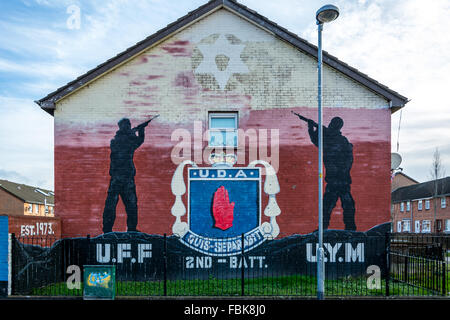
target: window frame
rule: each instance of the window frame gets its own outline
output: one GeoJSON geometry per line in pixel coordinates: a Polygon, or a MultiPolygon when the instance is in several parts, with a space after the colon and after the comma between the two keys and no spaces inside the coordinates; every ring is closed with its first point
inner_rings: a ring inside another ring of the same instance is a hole
{"type": "Polygon", "coordinates": [[[420,220],[416,220],[415,223],[415,233],[420,233],[421,231],[421,222],[420,220]]]}
{"type": "Polygon", "coordinates": [[[411,221],[409,219],[405,219],[403,220],[402,221],[402,227],[403,225],[402,231],[405,232],[411,232],[411,221]],[[409,226],[408,227],[408,228],[405,227],[409,226]]]}
{"type": "Polygon", "coordinates": [[[423,207],[423,200],[418,200],[418,211],[422,211],[423,207]]]}
{"type": "Polygon", "coordinates": [[[444,230],[444,232],[450,232],[450,219],[445,219],[444,230]]]}
{"type": "Polygon", "coordinates": [[[422,225],[422,231],[420,232],[425,233],[431,233],[431,220],[423,220],[422,225]]]}
{"type": "Polygon", "coordinates": [[[208,148],[232,148],[237,149],[239,145],[239,138],[238,134],[239,124],[239,113],[236,111],[212,111],[208,113],[208,148]],[[234,132],[236,139],[236,144],[231,145],[227,145],[227,141],[225,141],[225,144],[219,146],[215,145],[211,145],[211,137],[210,132],[223,132],[225,131],[226,133],[230,132],[234,132]],[[227,128],[211,128],[212,119],[217,118],[231,118],[233,116],[235,124],[235,129],[227,128]]]}

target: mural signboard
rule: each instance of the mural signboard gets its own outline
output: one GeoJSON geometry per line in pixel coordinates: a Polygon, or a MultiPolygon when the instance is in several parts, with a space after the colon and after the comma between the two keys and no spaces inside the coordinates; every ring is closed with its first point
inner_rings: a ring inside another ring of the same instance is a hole
{"type": "Polygon", "coordinates": [[[115,267],[110,265],[105,265],[101,266],[95,265],[84,265],[84,282],[83,293],[84,299],[114,299],[115,295],[115,280],[115,267]]]}
{"type": "Polygon", "coordinates": [[[276,218],[281,212],[276,202],[275,194],[279,192],[279,186],[276,174],[271,165],[264,161],[252,161],[248,167],[233,167],[237,158],[232,154],[221,154],[211,154],[210,159],[213,167],[199,167],[193,161],[185,161],[179,164],[173,176],[171,188],[176,200],[170,213],[177,218],[172,227],[174,235],[179,236],[181,242],[190,248],[202,253],[215,256],[224,256],[233,255],[248,251],[256,247],[269,238],[275,238],[279,232],[279,228],[276,222],[276,218]],[[262,201],[262,174],[258,164],[264,166],[267,173],[264,186],[264,191],[269,197],[269,203],[264,211],[264,215],[273,218],[268,222],[262,223],[261,205],[262,201]],[[181,222],[181,217],[185,215],[186,209],[181,197],[186,193],[183,171],[186,165],[193,165],[188,170],[188,196],[187,222],[181,222]]]}

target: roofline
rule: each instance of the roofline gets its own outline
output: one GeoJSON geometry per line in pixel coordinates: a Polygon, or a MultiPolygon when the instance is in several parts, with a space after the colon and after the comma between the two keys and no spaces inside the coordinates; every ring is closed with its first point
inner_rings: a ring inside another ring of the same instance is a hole
{"type": "Polygon", "coordinates": [[[21,201],[25,204],[40,204],[44,205],[46,204],[52,206],[56,205],[55,204],[54,201],[48,202],[47,203],[33,200],[26,200],[25,198],[13,193],[7,189],[2,186],[0,186],[0,188],[6,192],[10,195],[16,198],[21,201]]]}
{"type": "MultiPolygon", "coordinates": [[[[20,195],[18,195],[5,188],[5,186],[0,183],[0,188],[9,194],[22,201],[25,203],[34,204],[45,204],[45,202],[42,202],[38,200],[29,200],[24,197],[20,195]]],[[[23,184],[14,182],[8,180],[2,179],[0,179],[1,180],[6,181],[10,183],[15,184],[19,186],[23,185],[27,187],[30,187],[35,189],[39,189],[43,191],[43,189],[41,188],[36,187],[23,184]]],[[[53,201],[46,203],[49,204],[53,205],[55,204],[54,200],[53,201]]],[[[47,197],[53,197],[53,199],[54,199],[54,195],[51,195],[47,197]]],[[[54,191],[48,190],[45,191],[53,192],[54,191]]],[[[41,194],[45,197],[43,198],[47,198],[43,194],[41,194]]]]}
{"type": "Polygon", "coordinates": [[[45,203],[45,202],[38,201],[32,200],[26,200],[25,198],[13,193],[7,189],[2,186],[0,186],[0,188],[6,192],[10,195],[16,198],[21,201],[25,204],[40,204],[44,205],[46,204],[50,206],[54,206],[55,205],[54,201],[45,203]]]}
{"type": "Polygon", "coordinates": [[[0,184],[0,188],[9,194],[22,201],[25,203],[28,202],[25,199],[11,192],[7,189],[5,188],[1,185],[0,184]]]}
{"type": "Polygon", "coordinates": [[[395,204],[407,201],[411,201],[411,202],[415,201],[426,200],[431,200],[446,197],[450,196],[450,193],[445,193],[447,194],[438,194],[435,196],[426,197],[418,198],[404,198],[406,199],[392,201],[392,204],[395,204]]]}
{"type": "MultiPolygon", "coordinates": [[[[303,52],[317,59],[317,46],[312,44],[254,11],[243,5],[238,3],[234,0],[212,0],[203,5],[160,30],[110,59],[94,68],[39,100],[35,101],[42,109],[53,116],[54,109],[57,102],[93,81],[97,78],[123,64],[150,47],[162,41],[176,32],[180,31],[203,17],[210,14],[223,7],[230,10],[272,33],[280,39],[289,43],[303,52]]],[[[339,71],[374,92],[384,97],[389,102],[392,114],[403,107],[410,101],[398,93],[338,59],[327,52],[323,50],[323,63],[339,71]]]]}
{"type": "Polygon", "coordinates": [[[395,176],[399,174],[403,175],[409,179],[417,183],[417,184],[420,183],[420,182],[413,178],[409,176],[402,172],[397,172],[396,171],[395,176]]]}
{"type": "MultiPolygon", "coordinates": [[[[450,179],[450,175],[446,177],[419,183],[411,185],[400,187],[396,189],[391,192],[391,202],[394,203],[398,203],[404,201],[410,200],[411,201],[414,199],[420,200],[423,199],[430,199],[437,198],[450,195],[450,193],[441,193],[429,196],[426,196],[418,198],[406,197],[399,200],[398,199],[394,200],[392,200],[392,196],[396,193],[403,189],[414,188],[419,186],[422,185],[433,182],[450,179]]],[[[443,190],[442,187],[441,190],[443,190]]]]}

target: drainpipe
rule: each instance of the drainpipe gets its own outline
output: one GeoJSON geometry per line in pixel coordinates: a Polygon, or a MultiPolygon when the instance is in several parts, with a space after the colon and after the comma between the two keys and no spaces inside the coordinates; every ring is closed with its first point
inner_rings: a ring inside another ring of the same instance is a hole
{"type": "Polygon", "coordinates": [[[435,167],[435,173],[434,190],[434,232],[437,233],[437,220],[436,222],[437,214],[437,167],[435,167]]]}

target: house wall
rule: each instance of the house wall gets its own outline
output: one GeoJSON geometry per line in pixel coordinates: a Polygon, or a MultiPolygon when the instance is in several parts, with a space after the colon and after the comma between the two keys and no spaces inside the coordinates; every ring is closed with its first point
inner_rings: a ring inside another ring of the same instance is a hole
{"type": "Polygon", "coordinates": [[[406,176],[402,174],[396,174],[392,182],[392,186],[391,189],[392,191],[397,189],[401,187],[409,186],[410,185],[417,184],[417,182],[412,180],[406,176]]]}
{"type": "MultiPolygon", "coordinates": [[[[135,179],[139,215],[138,230],[152,234],[171,234],[175,218],[171,212],[175,199],[172,189],[172,179],[179,162],[188,159],[193,160],[200,166],[210,166],[205,159],[210,151],[201,135],[208,129],[208,113],[214,111],[238,111],[239,128],[250,136],[257,135],[257,158],[271,162],[276,172],[280,188],[275,198],[282,213],[276,218],[282,235],[309,233],[317,229],[317,149],[310,141],[307,124],[291,114],[292,110],[317,121],[317,63],[313,58],[225,9],[221,9],[169,38],[58,102],[54,111],[55,127],[55,210],[62,219],[62,233],[65,236],[102,234],[102,217],[109,184],[110,142],[118,129],[117,122],[124,117],[129,118],[133,127],[153,115],[161,115],[146,128],[145,142],[134,153],[135,179]],[[264,140],[269,148],[264,148],[264,140]]],[[[351,191],[355,202],[357,231],[364,231],[390,220],[390,111],[387,102],[381,97],[333,69],[324,66],[324,124],[328,124],[333,117],[341,117],[344,122],[342,133],[353,145],[353,158],[351,191]]],[[[238,166],[247,166],[254,155],[248,139],[240,139],[238,166]]],[[[330,228],[344,229],[343,212],[339,199],[331,217],[330,228]]],[[[126,217],[124,205],[119,200],[114,231],[126,231],[126,217]]],[[[268,196],[262,191],[262,209],[266,207],[268,196]]],[[[187,208],[187,193],[181,198],[187,208]]],[[[268,217],[262,214],[261,221],[269,221],[268,217]]],[[[181,217],[181,221],[187,222],[187,214],[181,217]]]]}
{"type": "Polygon", "coordinates": [[[47,213],[46,211],[46,207],[44,204],[30,203],[24,203],[24,214],[30,216],[43,216],[54,217],[54,206],[52,205],[47,205],[47,213]]]}
{"type": "Polygon", "coordinates": [[[8,192],[0,188],[0,215],[23,215],[24,213],[24,201],[14,196],[8,192]]]}
{"type": "Polygon", "coordinates": [[[43,217],[15,216],[9,218],[9,233],[14,233],[16,238],[20,238],[21,241],[32,244],[32,243],[36,244],[39,242],[44,242],[53,243],[55,239],[59,239],[61,235],[61,219],[54,217],[43,217]]]}
{"type": "Polygon", "coordinates": [[[445,207],[442,209],[441,202],[442,197],[421,199],[410,201],[410,210],[407,210],[407,201],[403,201],[404,205],[404,211],[401,210],[401,202],[393,203],[393,232],[405,232],[403,225],[404,221],[411,221],[409,232],[419,233],[430,232],[436,232],[435,224],[435,220],[441,220],[441,228],[438,232],[450,232],[450,196],[445,196],[445,207]],[[423,225],[423,221],[429,221],[430,225],[430,231],[424,230],[423,225]],[[422,200],[422,209],[419,211],[419,201],[422,200]],[[429,203],[429,209],[427,209],[425,203],[428,199],[429,203]],[[400,230],[399,222],[403,224],[400,230]],[[435,203],[436,205],[436,219],[435,216],[435,203]],[[419,225],[415,224],[419,221],[419,225]]]}

